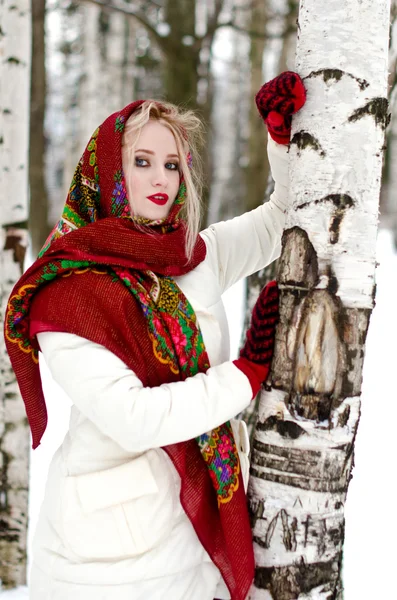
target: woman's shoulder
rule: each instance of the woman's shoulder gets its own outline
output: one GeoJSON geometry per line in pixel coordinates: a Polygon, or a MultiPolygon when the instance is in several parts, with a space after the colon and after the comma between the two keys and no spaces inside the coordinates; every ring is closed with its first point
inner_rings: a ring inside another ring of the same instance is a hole
{"type": "Polygon", "coordinates": [[[74,269],[62,274],[48,283],[41,286],[33,296],[30,311],[30,318],[34,319],[44,314],[54,316],[67,313],[79,319],[89,315],[92,321],[94,314],[99,318],[108,311],[110,299],[120,302],[123,296],[123,285],[111,272],[107,267],[94,267],[96,268],[74,269]]]}

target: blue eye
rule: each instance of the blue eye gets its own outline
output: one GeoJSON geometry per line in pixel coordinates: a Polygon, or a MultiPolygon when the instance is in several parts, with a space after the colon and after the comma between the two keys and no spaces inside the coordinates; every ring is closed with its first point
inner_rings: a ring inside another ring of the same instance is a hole
{"type": "Polygon", "coordinates": [[[147,160],[142,158],[136,157],[135,160],[135,165],[139,167],[144,167],[148,166],[148,162],[147,160]],[[142,163],[146,163],[147,164],[142,164],[142,163]]]}
{"type": "Polygon", "coordinates": [[[172,170],[178,170],[179,166],[178,163],[171,163],[169,162],[165,165],[167,169],[172,170]]]}

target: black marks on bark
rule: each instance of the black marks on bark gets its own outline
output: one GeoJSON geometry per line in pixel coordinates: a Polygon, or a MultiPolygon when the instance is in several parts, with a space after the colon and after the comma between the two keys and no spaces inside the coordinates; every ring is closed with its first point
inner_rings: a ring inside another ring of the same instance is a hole
{"type": "Polygon", "coordinates": [[[298,522],[295,516],[293,517],[290,524],[288,515],[285,509],[281,509],[273,518],[269,524],[264,539],[254,536],[253,539],[258,545],[267,549],[270,548],[272,538],[277,528],[281,529],[281,534],[285,550],[294,552],[297,546],[296,533],[298,522]]]}
{"type": "Polygon", "coordinates": [[[250,504],[249,511],[250,521],[252,531],[253,530],[255,526],[258,519],[262,519],[264,515],[265,511],[265,501],[260,501],[254,505],[253,503],[250,504]]]}
{"type": "Polygon", "coordinates": [[[1,466],[0,473],[0,513],[8,513],[9,508],[8,503],[8,492],[9,488],[8,475],[9,465],[11,461],[11,456],[6,451],[1,448],[1,444],[3,440],[1,438],[0,443],[1,466]]]}
{"type": "Polygon", "coordinates": [[[310,516],[311,515],[307,514],[306,518],[303,524],[304,526],[304,546],[306,549],[308,541],[309,526],[310,520],[310,516]]]}
{"type": "Polygon", "coordinates": [[[341,210],[345,210],[348,208],[350,208],[356,204],[352,197],[347,194],[330,194],[320,200],[316,200],[317,205],[321,202],[332,202],[336,209],[341,210]]]}
{"type": "Polygon", "coordinates": [[[327,202],[331,202],[335,205],[335,210],[331,218],[329,229],[330,237],[330,244],[336,244],[339,240],[340,228],[347,209],[355,205],[355,201],[347,194],[332,194],[325,197],[322,201],[327,202]]]}
{"type": "MultiPolygon", "coordinates": [[[[334,205],[336,209],[345,210],[355,205],[355,202],[351,196],[347,194],[331,194],[319,199],[312,202],[316,205],[330,202],[334,205]]],[[[311,202],[306,202],[299,205],[296,210],[301,209],[311,205],[311,202]]]]}
{"type": "Polygon", "coordinates": [[[352,74],[338,69],[321,69],[316,71],[311,72],[305,79],[308,79],[322,76],[325,83],[333,80],[337,82],[341,80],[344,75],[356,81],[362,91],[368,87],[369,83],[364,79],[358,78],[352,74]]]}
{"type": "Polygon", "coordinates": [[[306,490],[324,492],[344,492],[346,486],[348,466],[345,460],[346,446],[342,446],[328,450],[315,450],[294,448],[267,443],[254,439],[251,469],[251,474],[263,480],[275,482],[306,490]]]}
{"type": "Polygon", "coordinates": [[[325,157],[326,154],[322,147],[320,143],[313,135],[306,131],[302,130],[294,134],[291,140],[290,144],[296,144],[298,149],[298,155],[300,156],[301,151],[310,148],[317,152],[321,157],[325,157]]]}
{"type": "Polygon", "coordinates": [[[338,416],[338,420],[337,425],[339,427],[345,427],[348,422],[350,415],[351,410],[349,404],[347,404],[343,410],[338,416]]]}
{"type": "Polygon", "coordinates": [[[18,58],[14,56],[11,56],[7,58],[5,62],[10,64],[17,65],[23,64],[22,61],[18,58]]]}
{"type": "Polygon", "coordinates": [[[332,203],[334,206],[334,211],[332,215],[329,228],[330,238],[330,244],[336,244],[339,240],[340,228],[347,209],[353,207],[356,203],[350,195],[346,194],[331,194],[311,202],[305,202],[299,205],[296,210],[302,209],[312,204],[318,205],[319,204],[332,203]]]}
{"type": "Polygon", "coordinates": [[[339,287],[338,281],[335,275],[331,265],[327,265],[325,270],[325,274],[328,280],[326,289],[327,289],[330,294],[334,296],[337,292],[339,287]]]}
{"type": "Polygon", "coordinates": [[[293,507],[295,507],[299,506],[301,509],[303,506],[299,496],[297,496],[297,498],[295,500],[293,507]]]}
{"type": "Polygon", "coordinates": [[[342,70],[338,69],[322,69],[317,71],[311,72],[307,78],[307,79],[315,77],[322,76],[325,83],[326,83],[330,80],[340,81],[344,73],[342,70]]]}
{"type": "Polygon", "coordinates": [[[305,289],[309,289],[315,286],[318,280],[318,266],[317,255],[312,245],[306,232],[296,226],[290,229],[285,230],[282,239],[283,250],[279,265],[278,279],[279,283],[290,286],[301,287],[305,289]]]}
{"type": "Polygon", "coordinates": [[[296,439],[305,434],[305,430],[296,423],[292,421],[285,421],[279,418],[275,415],[272,415],[262,423],[260,422],[257,423],[257,429],[261,431],[276,431],[282,438],[296,439]]]}
{"type": "Polygon", "coordinates": [[[3,250],[9,250],[13,251],[13,261],[19,263],[22,274],[23,270],[24,260],[26,252],[27,242],[27,222],[22,223],[18,223],[11,225],[5,225],[3,226],[6,230],[5,244],[3,250]]]}
{"type": "Polygon", "coordinates": [[[329,600],[333,597],[332,594],[338,586],[339,572],[340,552],[337,556],[326,562],[306,563],[302,557],[299,563],[281,567],[257,567],[255,575],[254,583],[257,588],[268,590],[274,600],[296,600],[300,594],[307,594],[316,587],[324,586],[321,592],[321,597],[325,597],[325,593],[330,592],[329,600]]]}
{"type": "Polygon", "coordinates": [[[297,393],[299,394],[291,394],[289,405],[293,408],[294,413],[300,417],[320,422],[327,420],[330,415],[332,407],[332,395],[305,394],[304,395],[297,393]]]}
{"type": "Polygon", "coordinates": [[[342,220],[344,215],[344,214],[340,212],[335,214],[331,217],[330,228],[329,226],[330,238],[330,242],[331,244],[335,244],[338,242],[339,238],[339,233],[342,220]]]}
{"type": "Polygon", "coordinates": [[[5,542],[10,543],[19,542],[20,538],[20,530],[17,529],[10,526],[8,522],[2,518],[0,518],[0,543],[5,542]]]}
{"type": "Polygon", "coordinates": [[[349,122],[355,122],[362,118],[366,116],[371,116],[375,121],[376,125],[380,126],[384,131],[388,125],[390,121],[391,116],[388,112],[388,102],[387,98],[379,97],[373,99],[363,106],[355,110],[351,116],[348,119],[349,122]]]}

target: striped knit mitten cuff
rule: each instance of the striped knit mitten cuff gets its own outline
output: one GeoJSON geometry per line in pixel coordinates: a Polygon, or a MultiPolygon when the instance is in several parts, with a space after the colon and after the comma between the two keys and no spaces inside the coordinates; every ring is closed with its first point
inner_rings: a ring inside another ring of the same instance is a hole
{"type": "Polygon", "coordinates": [[[292,115],[298,111],[304,104],[306,99],[306,92],[301,78],[297,73],[290,71],[286,71],[270,81],[264,84],[260,89],[255,98],[258,110],[268,128],[269,134],[277,143],[284,144],[289,144],[291,131],[292,115]]]}
{"type": "MultiPolygon", "coordinates": [[[[252,314],[251,323],[246,335],[246,340],[240,352],[240,357],[251,363],[250,369],[254,371],[261,382],[265,381],[269,372],[273,355],[275,334],[276,325],[279,319],[279,295],[278,286],[276,281],[272,281],[262,290],[255,304],[252,314]]],[[[246,373],[250,380],[250,376],[246,373]]]]}

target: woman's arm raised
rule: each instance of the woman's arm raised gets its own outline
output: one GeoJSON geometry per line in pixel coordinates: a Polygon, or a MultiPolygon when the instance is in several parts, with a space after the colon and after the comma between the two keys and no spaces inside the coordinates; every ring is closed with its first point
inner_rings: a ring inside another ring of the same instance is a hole
{"type": "Polygon", "coordinates": [[[268,202],[257,209],[229,221],[217,224],[205,230],[202,234],[207,246],[207,258],[219,280],[223,292],[239,279],[259,270],[280,256],[281,246],[280,242],[285,220],[285,213],[287,206],[288,168],[288,145],[290,140],[292,119],[292,115],[302,108],[306,99],[306,92],[303,82],[297,73],[286,71],[262,86],[255,98],[258,110],[269,131],[268,154],[271,171],[275,184],[275,190],[268,202]]]}
{"type": "Polygon", "coordinates": [[[288,165],[288,147],[276,143],[269,136],[268,147],[268,153],[272,174],[275,181],[275,189],[269,201],[256,209],[230,220],[212,225],[201,233],[207,248],[207,259],[220,283],[222,293],[238,280],[259,270],[277,258],[281,251],[281,238],[285,221],[285,212],[287,207],[288,165]]]}

